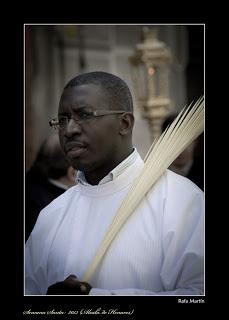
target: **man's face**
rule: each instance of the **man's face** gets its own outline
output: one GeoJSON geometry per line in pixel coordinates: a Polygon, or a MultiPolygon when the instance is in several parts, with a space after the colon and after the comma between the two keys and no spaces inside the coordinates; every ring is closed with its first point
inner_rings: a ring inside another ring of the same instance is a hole
{"type": "MultiPolygon", "coordinates": [[[[117,115],[107,115],[87,120],[82,124],[78,124],[72,118],[65,129],[59,131],[60,143],[64,151],[74,168],[86,172],[91,172],[101,167],[105,166],[109,167],[111,165],[117,151],[118,153],[119,129],[119,121],[117,115]]],[[[79,113],[84,111],[109,110],[109,103],[108,98],[104,91],[99,86],[92,84],[66,88],[61,97],[59,108],[59,117],[61,116],[76,117],[79,113]]]]}

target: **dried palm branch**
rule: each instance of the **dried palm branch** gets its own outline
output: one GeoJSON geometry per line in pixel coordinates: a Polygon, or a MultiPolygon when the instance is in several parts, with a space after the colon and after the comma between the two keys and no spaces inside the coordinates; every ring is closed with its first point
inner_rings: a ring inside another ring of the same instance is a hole
{"type": "Polygon", "coordinates": [[[88,269],[84,275],[83,281],[88,281],[100,262],[110,245],[115,236],[131,214],[136,208],[150,189],[152,188],[161,176],[170,165],[184,149],[202,133],[204,129],[204,98],[200,97],[194,105],[192,103],[187,107],[183,108],[171,125],[167,127],[158,140],[153,143],[148,152],[144,160],[145,164],[139,176],[134,181],[126,196],[120,206],[101,243],[88,269]]]}

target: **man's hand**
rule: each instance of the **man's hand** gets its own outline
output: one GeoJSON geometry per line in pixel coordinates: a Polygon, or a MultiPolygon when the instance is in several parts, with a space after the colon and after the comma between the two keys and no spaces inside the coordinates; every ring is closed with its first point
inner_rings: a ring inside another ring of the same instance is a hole
{"type": "Polygon", "coordinates": [[[64,281],[55,283],[49,287],[46,294],[49,295],[88,295],[90,290],[92,289],[91,285],[85,282],[82,282],[78,281],[76,276],[74,275],[69,275],[64,281]]]}

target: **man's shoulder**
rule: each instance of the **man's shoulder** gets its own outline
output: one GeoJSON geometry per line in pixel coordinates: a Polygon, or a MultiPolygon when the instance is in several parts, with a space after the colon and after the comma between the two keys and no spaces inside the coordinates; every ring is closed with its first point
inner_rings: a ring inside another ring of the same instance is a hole
{"type": "Polygon", "coordinates": [[[173,197],[192,196],[198,194],[202,195],[204,193],[203,192],[197,185],[187,178],[176,173],[168,169],[167,169],[152,188],[150,189],[149,196],[155,197],[155,195],[159,195],[163,197],[164,198],[173,197]]]}
{"type": "Polygon", "coordinates": [[[198,219],[203,215],[204,211],[204,194],[202,190],[190,180],[172,171],[167,169],[158,181],[150,190],[147,195],[148,204],[153,208],[152,213],[160,219],[165,219],[164,221],[167,225],[171,223],[171,225],[178,223],[184,219],[189,219],[191,217],[194,219],[198,219]]]}
{"type": "Polygon", "coordinates": [[[33,230],[33,237],[37,234],[40,236],[41,233],[45,235],[51,234],[51,230],[55,230],[59,223],[62,219],[63,215],[66,213],[66,209],[68,205],[71,200],[75,195],[77,192],[77,186],[74,186],[67,190],[44,208],[41,211],[36,222],[35,226],[33,230]]]}
{"type": "Polygon", "coordinates": [[[46,213],[56,211],[66,206],[67,203],[69,202],[73,195],[77,193],[78,191],[78,187],[76,186],[74,186],[65,191],[60,195],[57,197],[46,206],[41,212],[42,215],[44,211],[46,213]]]}
{"type": "Polygon", "coordinates": [[[165,173],[167,181],[169,187],[176,188],[180,189],[181,188],[185,190],[191,191],[199,193],[199,192],[202,193],[204,192],[192,181],[186,177],[185,177],[174,172],[168,169],[167,169],[165,173]]]}

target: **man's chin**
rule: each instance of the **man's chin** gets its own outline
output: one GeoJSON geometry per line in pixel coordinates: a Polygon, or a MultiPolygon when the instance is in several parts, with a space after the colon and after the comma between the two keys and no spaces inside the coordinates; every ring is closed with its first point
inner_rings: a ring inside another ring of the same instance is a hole
{"type": "Polygon", "coordinates": [[[72,159],[71,161],[71,165],[74,166],[72,167],[78,171],[89,172],[93,170],[94,168],[92,163],[90,161],[89,163],[85,161],[83,161],[79,159],[72,159]]]}

